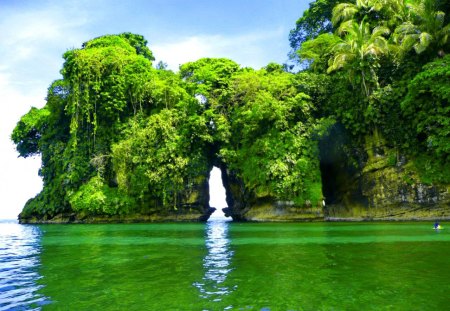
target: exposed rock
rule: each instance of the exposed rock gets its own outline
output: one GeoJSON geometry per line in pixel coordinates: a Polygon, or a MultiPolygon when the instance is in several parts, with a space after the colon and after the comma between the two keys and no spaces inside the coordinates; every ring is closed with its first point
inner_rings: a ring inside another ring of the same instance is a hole
{"type": "Polygon", "coordinates": [[[206,214],[196,213],[192,211],[182,211],[184,212],[169,214],[153,214],[149,215],[137,214],[131,214],[122,216],[116,215],[111,216],[103,215],[92,215],[79,218],[79,215],[72,216],[74,215],[59,214],[54,217],[49,219],[32,217],[27,219],[19,219],[20,224],[56,224],[79,223],[79,224],[96,223],[100,224],[105,223],[138,223],[161,222],[201,222],[206,221],[210,214],[206,214]]]}
{"type": "Polygon", "coordinates": [[[367,213],[368,216],[380,218],[419,219],[429,219],[450,217],[450,198],[449,185],[427,184],[422,183],[417,175],[414,171],[407,169],[408,162],[403,158],[399,163],[390,163],[388,156],[370,157],[362,175],[362,193],[368,200],[368,206],[369,210],[376,210],[367,213]]]}
{"type": "Polygon", "coordinates": [[[132,213],[124,215],[100,215],[70,212],[66,214],[48,215],[32,215],[28,217],[19,216],[19,222],[23,224],[66,223],[125,223],[148,222],[205,222],[216,209],[209,206],[209,181],[207,175],[194,181],[191,181],[189,185],[186,185],[185,189],[178,197],[178,203],[176,207],[170,206],[164,206],[161,202],[153,200],[148,200],[142,205],[140,209],[132,213]]]}
{"type": "Polygon", "coordinates": [[[327,206],[325,212],[326,220],[419,220],[450,219],[450,185],[426,184],[422,183],[416,173],[408,167],[409,163],[404,157],[400,157],[401,160],[396,163],[390,163],[389,157],[378,154],[374,156],[370,156],[360,175],[354,177],[358,182],[354,184],[352,192],[355,194],[356,184],[360,186],[359,191],[363,200],[359,199],[353,200],[348,196],[343,195],[343,200],[327,206]]]}
{"type": "MultiPolygon", "coordinates": [[[[225,188],[228,207],[223,209],[225,216],[230,217],[235,221],[359,221],[386,220],[423,220],[450,219],[450,185],[428,185],[420,182],[415,172],[409,167],[410,163],[404,156],[399,156],[396,162],[391,161],[388,153],[382,151],[369,155],[359,171],[347,168],[340,162],[322,167],[331,170],[322,174],[334,174],[327,179],[336,178],[340,183],[336,189],[323,189],[327,193],[332,193],[332,199],[328,197],[326,206],[319,202],[307,202],[299,207],[292,201],[284,201],[271,197],[258,197],[246,188],[244,184],[232,171],[221,165],[223,183],[225,188]]],[[[128,215],[88,215],[77,213],[58,214],[54,216],[45,215],[41,217],[33,216],[19,219],[21,223],[123,223],[146,222],[205,222],[216,209],[209,207],[209,185],[207,176],[190,183],[178,197],[179,202],[176,207],[163,207],[160,201],[149,203],[140,210],[128,215]]]]}
{"type": "Polygon", "coordinates": [[[322,203],[313,204],[309,201],[302,206],[296,206],[293,201],[281,201],[275,198],[269,197],[257,197],[253,192],[248,190],[240,179],[231,171],[222,166],[222,177],[227,197],[227,203],[229,207],[223,209],[225,216],[232,217],[234,221],[312,221],[323,220],[322,203]]]}

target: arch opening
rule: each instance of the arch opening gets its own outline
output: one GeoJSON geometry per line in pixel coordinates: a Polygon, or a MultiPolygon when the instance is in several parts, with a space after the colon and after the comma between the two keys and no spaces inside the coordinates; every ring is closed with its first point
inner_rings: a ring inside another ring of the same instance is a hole
{"type": "Polygon", "coordinates": [[[228,207],[226,199],[226,191],[223,183],[222,174],[221,170],[218,167],[214,166],[210,172],[209,185],[209,195],[210,197],[209,202],[209,206],[217,209],[211,215],[207,221],[216,220],[230,220],[230,218],[226,217],[222,209],[228,207]]]}

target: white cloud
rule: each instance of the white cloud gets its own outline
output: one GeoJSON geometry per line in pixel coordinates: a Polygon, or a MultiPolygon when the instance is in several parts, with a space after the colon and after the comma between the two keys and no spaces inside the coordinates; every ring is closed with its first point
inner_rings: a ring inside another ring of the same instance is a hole
{"type": "MultiPolygon", "coordinates": [[[[62,7],[48,7],[37,11],[24,12],[8,16],[2,16],[0,24],[0,29],[2,36],[0,51],[2,51],[3,59],[8,68],[14,68],[17,63],[21,61],[35,61],[48,53],[56,52],[57,49],[51,49],[58,46],[64,50],[68,47],[75,43],[80,44],[77,28],[83,26],[87,19],[81,14],[72,15],[64,11],[62,7]]],[[[60,60],[61,53],[55,59],[60,60]]]]}
{"type": "Polygon", "coordinates": [[[286,53],[283,44],[278,44],[283,41],[279,38],[284,38],[285,33],[281,28],[270,32],[265,32],[251,33],[232,36],[216,35],[199,35],[180,38],[175,38],[170,41],[155,43],[150,47],[158,61],[162,60],[168,64],[169,69],[178,70],[179,65],[205,57],[223,57],[231,59],[242,65],[259,69],[272,61],[282,62],[286,59],[279,59],[284,57],[286,53]],[[273,50],[275,45],[280,45],[280,54],[274,54],[270,55],[266,52],[268,44],[273,50]]]}

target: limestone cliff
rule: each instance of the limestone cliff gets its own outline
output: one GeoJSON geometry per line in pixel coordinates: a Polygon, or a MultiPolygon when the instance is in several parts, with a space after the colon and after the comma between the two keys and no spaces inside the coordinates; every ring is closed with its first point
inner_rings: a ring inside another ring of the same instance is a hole
{"type": "Polygon", "coordinates": [[[242,180],[236,176],[234,172],[222,165],[222,175],[224,186],[226,191],[228,208],[224,208],[225,215],[231,217],[236,221],[306,221],[323,220],[322,202],[315,202],[315,204],[308,202],[301,206],[295,205],[294,201],[281,201],[269,196],[259,197],[253,192],[246,188],[242,180]]]}
{"type": "Polygon", "coordinates": [[[222,175],[227,194],[227,202],[229,207],[224,210],[227,216],[231,216],[235,220],[264,221],[285,221],[336,220],[350,221],[373,220],[423,220],[450,219],[450,184],[436,183],[426,183],[422,180],[414,163],[414,159],[399,154],[396,149],[386,146],[380,137],[368,139],[361,147],[357,145],[345,136],[341,129],[335,128],[329,137],[321,143],[321,166],[323,189],[326,205],[322,207],[322,202],[306,202],[302,206],[297,206],[291,201],[281,201],[271,197],[259,197],[245,187],[243,181],[238,178],[234,172],[222,166],[222,175]],[[349,160],[349,155],[353,157],[353,162],[349,160]]]}
{"type": "Polygon", "coordinates": [[[338,161],[328,165],[328,170],[322,173],[328,175],[323,187],[329,187],[324,192],[332,195],[324,212],[326,220],[421,220],[450,219],[450,184],[424,183],[421,179],[414,164],[413,159],[408,159],[392,148],[385,148],[376,147],[366,143],[364,157],[360,157],[359,169],[350,169],[338,161]],[[339,186],[329,180],[340,180],[339,186]],[[335,189],[329,189],[332,185],[335,189]]]}

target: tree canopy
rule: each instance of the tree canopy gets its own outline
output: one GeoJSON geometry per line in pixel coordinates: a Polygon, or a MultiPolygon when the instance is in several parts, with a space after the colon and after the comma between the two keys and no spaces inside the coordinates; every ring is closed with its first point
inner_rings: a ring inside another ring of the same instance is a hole
{"type": "MultiPolygon", "coordinates": [[[[425,153],[430,155],[435,163],[448,163],[449,133],[446,117],[449,104],[444,94],[445,90],[444,84],[448,82],[445,75],[448,70],[447,55],[450,49],[448,38],[449,26],[448,2],[432,0],[391,1],[377,0],[357,0],[332,3],[328,1],[315,1],[310,4],[310,8],[321,9],[329,27],[320,32],[311,31],[294,45],[300,62],[307,61],[310,65],[303,71],[318,74],[326,74],[333,82],[326,98],[321,101],[321,106],[326,115],[334,118],[352,134],[355,142],[360,141],[362,145],[376,136],[377,144],[389,148],[395,148],[413,158],[425,153]]],[[[311,11],[306,11],[299,21],[303,23],[311,18],[311,11]]],[[[441,180],[450,181],[448,177],[441,180]]]]}
{"type": "Polygon", "coordinates": [[[100,37],[84,43],[81,48],[65,52],[61,80],[55,81],[49,89],[46,106],[41,109],[34,108],[20,120],[12,135],[21,157],[42,154],[42,167],[40,171],[44,181],[44,190],[27,204],[21,216],[44,215],[73,212],[88,215],[121,215],[144,212],[154,209],[176,210],[191,200],[189,196],[200,180],[205,180],[214,164],[224,165],[241,179],[246,188],[254,197],[294,201],[301,207],[307,200],[316,201],[322,198],[317,139],[326,128],[327,122],[314,116],[315,109],[311,97],[303,92],[296,75],[283,71],[283,66],[271,63],[261,70],[242,68],[235,62],[222,58],[206,58],[182,65],[178,74],[168,70],[162,66],[152,67],[153,56],[142,36],[127,33],[100,37]]]}
{"type": "Polygon", "coordinates": [[[416,169],[427,183],[449,183],[450,126],[449,122],[450,20],[448,2],[435,0],[315,0],[297,22],[289,37],[293,52],[303,67],[299,73],[286,72],[282,65],[271,63],[259,70],[244,68],[227,58],[204,58],[181,65],[178,73],[167,70],[163,62],[153,66],[154,57],[144,36],[130,33],[102,36],[83,43],[81,48],[69,50],[63,55],[62,78],[53,82],[48,89],[46,105],[42,109],[33,108],[19,120],[11,136],[21,157],[42,154],[41,174],[45,183],[42,192],[26,203],[22,216],[43,215],[51,217],[57,214],[74,212],[89,215],[122,215],[159,210],[177,210],[195,199],[195,188],[206,180],[213,165],[219,165],[239,179],[247,197],[277,201],[289,201],[298,207],[323,199],[320,161],[319,142],[332,127],[342,129],[350,136],[350,143],[340,146],[350,163],[355,155],[361,159],[386,153],[403,154],[412,159],[416,169]]]}

